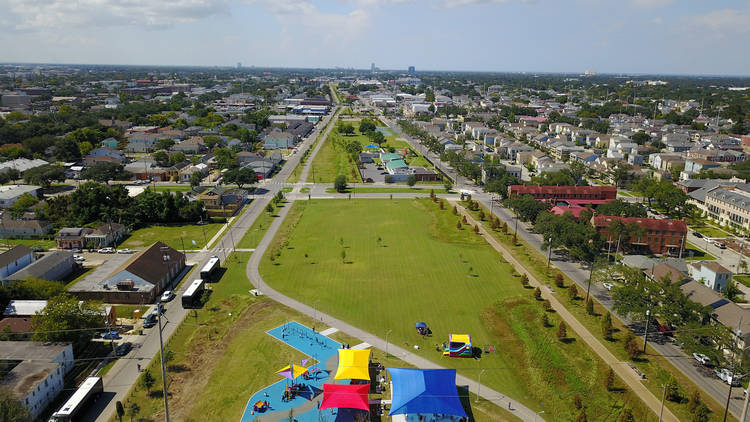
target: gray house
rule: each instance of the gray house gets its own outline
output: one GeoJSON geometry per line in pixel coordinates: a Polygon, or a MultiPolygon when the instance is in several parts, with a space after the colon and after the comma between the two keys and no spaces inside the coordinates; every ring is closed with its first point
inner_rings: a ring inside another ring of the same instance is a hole
{"type": "Polygon", "coordinates": [[[36,278],[51,281],[56,281],[63,280],[74,271],[76,265],[73,258],[73,253],[68,251],[55,251],[44,255],[41,258],[30,264],[21,270],[16,272],[5,278],[5,280],[12,281],[18,281],[30,278],[36,278]]]}

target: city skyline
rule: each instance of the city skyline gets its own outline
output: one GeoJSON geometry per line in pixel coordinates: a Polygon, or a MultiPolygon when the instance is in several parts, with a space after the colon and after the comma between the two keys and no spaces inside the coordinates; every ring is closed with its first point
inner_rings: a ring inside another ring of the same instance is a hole
{"type": "Polygon", "coordinates": [[[247,67],[368,69],[372,62],[384,70],[414,67],[419,71],[525,72],[532,73],[582,73],[589,69],[603,74],[746,75],[750,58],[737,53],[750,41],[750,32],[743,24],[750,15],[750,2],[737,0],[724,2],[720,7],[695,1],[663,0],[592,1],[584,0],[553,3],[548,1],[484,0],[423,1],[417,0],[351,0],[329,1],[295,0],[276,2],[264,0],[173,0],[156,4],[137,0],[126,8],[116,1],[80,2],[73,5],[57,1],[32,1],[8,0],[0,4],[0,40],[6,47],[1,62],[233,67],[237,61],[247,67]]]}

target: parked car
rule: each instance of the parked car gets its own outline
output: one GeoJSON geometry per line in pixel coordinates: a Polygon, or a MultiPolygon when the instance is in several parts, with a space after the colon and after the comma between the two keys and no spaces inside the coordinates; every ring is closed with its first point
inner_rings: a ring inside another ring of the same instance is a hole
{"type": "Polygon", "coordinates": [[[83,251],[79,248],[74,248],[69,250],[71,251],[69,252],[76,253],[80,253],[83,251]]]}
{"type": "Polygon", "coordinates": [[[152,313],[152,314],[147,315],[144,320],[143,325],[144,328],[149,328],[155,326],[157,322],[157,315],[156,315],[152,313]]]}
{"type": "Polygon", "coordinates": [[[710,359],[706,355],[697,353],[693,353],[692,355],[696,361],[697,360],[700,363],[705,366],[711,366],[711,362],[710,359]]]}
{"type": "Polygon", "coordinates": [[[103,254],[108,254],[115,253],[115,252],[114,248],[110,247],[104,247],[106,248],[101,248],[96,252],[103,254]]]}
{"type": "Polygon", "coordinates": [[[740,386],[740,380],[735,375],[734,378],[731,371],[725,368],[718,368],[714,370],[716,376],[729,385],[731,380],[731,385],[736,386],[740,386]]]}
{"type": "Polygon", "coordinates": [[[84,257],[80,255],[74,255],[73,257],[74,261],[78,262],[82,262],[85,261],[85,257],[84,257]]]}
{"type": "Polygon", "coordinates": [[[120,337],[119,332],[115,330],[111,330],[104,333],[101,336],[102,339],[119,339],[120,337]]]}
{"type": "Polygon", "coordinates": [[[163,302],[168,302],[172,300],[175,296],[175,294],[170,290],[166,290],[168,291],[164,291],[163,295],[161,297],[160,301],[163,302]]]}
{"type": "Polygon", "coordinates": [[[134,251],[128,248],[124,248],[122,249],[118,249],[117,252],[119,254],[132,254],[134,251]]]}
{"type": "Polygon", "coordinates": [[[693,231],[694,236],[698,238],[703,238],[703,235],[699,232],[695,231],[694,233],[693,231]]]}
{"type": "Polygon", "coordinates": [[[715,246],[716,246],[721,249],[726,249],[726,245],[724,243],[717,241],[714,242],[715,246]]]}
{"type": "Polygon", "coordinates": [[[132,343],[128,342],[125,342],[116,347],[115,352],[116,356],[123,356],[127,354],[132,348],[132,343]]]}
{"type": "Polygon", "coordinates": [[[605,287],[608,291],[612,289],[613,285],[612,283],[605,282],[601,284],[605,287]]]}
{"type": "Polygon", "coordinates": [[[161,304],[162,303],[157,303],[156,307],[153,309],[152,314],[155,316],[157,316],[159,312],[160,313],[163,315],[166,311],[166,307],[161,304]]]}

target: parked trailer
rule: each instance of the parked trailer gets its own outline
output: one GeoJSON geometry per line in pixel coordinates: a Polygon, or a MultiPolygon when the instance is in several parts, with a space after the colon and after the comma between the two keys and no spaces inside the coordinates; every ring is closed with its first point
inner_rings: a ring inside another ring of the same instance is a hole
{"type": "Polygon", "coordinates": [[[182,294],[182,304],[183,308],[195,308],[200,307],[200,302],[204,289],[204,280],[200,279],[195,279],[191,284],[186,291],[182,294]]]}
{"type": "Polygon", "coordinates": [[[202,280],[208,281],[212,281],[219,270],[220,266],[220,259],[216,256],[212,256],[209,260],[200,271],[200,275],[202,280]]]}
{"type": "Polygon", "coordinates": [[[69,422],[75,420],[78,413],[83,409],[88,408],[87,403],[92,397],[97,396],[103,392],[103,383],[101,377],[88,377],[79,387],[73,395],[65,402],[61,408],[50,417],[49,422],[69,422]]]}

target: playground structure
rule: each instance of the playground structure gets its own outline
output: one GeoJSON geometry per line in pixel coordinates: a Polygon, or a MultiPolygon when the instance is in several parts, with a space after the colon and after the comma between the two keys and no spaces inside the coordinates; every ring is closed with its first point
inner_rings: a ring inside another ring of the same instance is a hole
{"type": "Polygon", "coordinates": [[[448,344],[444,349],[443,356],[452,357],[473,357],[473,352],[471,340],[471,336],[468,334],[450,334],[448,344]]]}

